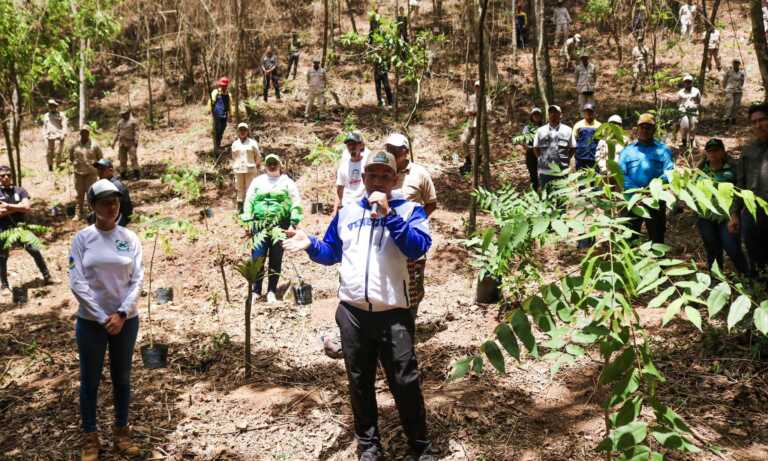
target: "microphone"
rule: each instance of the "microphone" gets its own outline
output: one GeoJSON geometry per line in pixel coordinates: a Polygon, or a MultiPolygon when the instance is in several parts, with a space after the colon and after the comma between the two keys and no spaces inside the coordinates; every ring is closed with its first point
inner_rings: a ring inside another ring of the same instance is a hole
{"type": "Polygon", "coordinates": [[[378,218],[379,210],[379,203],[375,202],[372,204],[371,205],[371,217],[375,219],[376,218],[378,218]]]}

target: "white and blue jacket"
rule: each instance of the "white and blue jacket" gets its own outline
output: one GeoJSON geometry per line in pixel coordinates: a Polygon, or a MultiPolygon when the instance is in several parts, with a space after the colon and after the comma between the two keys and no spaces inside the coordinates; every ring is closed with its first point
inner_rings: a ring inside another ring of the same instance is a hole
{"type": "Polygon", "coordinates": [[[373,312],[409,307],[408,289],[409,279],[407,264],[408,260],[415,260],[426,254],[432,242],[424,209],[416,203],[405,200],[401,194],[394,193],[389,201],[391,210],[389,215],[374,219],[370,217],[370,206],[366,197],[341,209],[331,222],[322,240],[310,236],[311,246],[306,250],[311,260],[324,265],[333,265],[340,262],[340,284],[338,295],[340,301],[373,312]]]}

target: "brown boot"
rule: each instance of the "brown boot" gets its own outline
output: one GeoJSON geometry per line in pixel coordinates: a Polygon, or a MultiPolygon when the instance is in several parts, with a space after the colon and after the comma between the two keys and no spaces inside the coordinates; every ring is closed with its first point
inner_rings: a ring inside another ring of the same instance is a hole
{"type": "Polygon", "coordinates": [[[140,454],[141,452],[140,448],[132,441],[130,428],[126,426],[127,427],[115,428],[114,427],[113,434],[114,449],[121,454],[128,456],[135,456],[140,454]]]}
{"type": "Polygon", "coordinates": [[[88,433],[83,433],[80,452],[80,461],[97,461],[99,457],[100,443],[97,431],[88,433]]]}

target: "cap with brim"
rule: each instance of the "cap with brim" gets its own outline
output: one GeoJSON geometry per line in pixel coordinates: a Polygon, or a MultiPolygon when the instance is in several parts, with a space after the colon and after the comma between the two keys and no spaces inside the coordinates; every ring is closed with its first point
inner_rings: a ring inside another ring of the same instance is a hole
{"type": "Polygon", "coordinates": [[[644,113],[639,116],[637,123],[638,126],[645,124],[654,125],[654,127],[656,123],[655,118],[652,114],[648,113],[644,113]]]}
{"type": "Polygon", "coordinates": [[[622,125],[623,121],[621,117],[619,115],[613,114],[615,115],[610,116],[608,120],[608,123],[614,123],[620,125],[622,125]]]}
{"type": "Polygon", "coordinates": [[[123,114],[131,112],[131,108],[127,106],[125,106],[120,109],[120,114],[123,114]]]}
{"type": "Polygon", "coordinates": [[[705,150],[709,151],[710,150],[724,150],[725,148],[723,141],[717,138],[713,138],[709,140],[708,140],[706,144],[705,145],[705,150]]]}
{"type": "Polygon", "coordinates": [[[393,172],[397,171],[396,161],[393,155],[387,152],[377,152],[368,156],[365,165],[364,170],[368,170],[370,166],[377,165],[383,165],[389,167],[393,172]]]}
{"type": "Polygon", "coordinates": [[[549,107],[549,111],[555,111],[559,113],[563,113],[562,112],[561,108],[557,105],[550,105],[549,107]]]}
{"type": "Polygon", "coordinates": [[[321,59],[319,58],[314,58],[312,62],[315,63],[320,63],[321,61],[321,59]]]}
{"type": "Polygon", "coordinates": [[[354,142],[355,143],[359,143],[363,142],[363,138],[362,137],[359,133],[355,132],[348,132],[345,137],[344,139],[344,143],[354,142]]]}
{"type": "Polygon", "coordinates": [[[90,126],[86,125],[82,125],[79,130],[81,132],[89,132],[89,134],[91,130],[90,126]]]}
{"type": "Polygon", "coordinates": [[[474,82],[474,86],[479,87],[481,83],[479,82],[481,81],[477,80],[474,82]]]}
{"type": "Polygon", "coordinates": [[[683,78],[683,81],[692,81],[694,80],[692,76],[690,74],[686,74],[683,78]]]}
{"type": "Polygon", "coordinates": [[[49,99],[47,102],[48,105],[58,106],[59,105],[57,101],[53,99],[49,99]]]}
{"type": "Polygon", "coordinates": [[[583,110],[585,111],[589,110],[590,111],[594,111],[594,104],[590,103],[586,103],[585,105],[584,103],[583,110]]]}
{"type": "Polygon", "coordinates": [[[408,139],[402,134],[398,133],[391,133],[387,138],[384,144],[395,147],[403,147],[410,148],[408,139]]]}
{"type": "Polygon", "coordinates": [[[244,129],[248,130],[249,129],[249,125],[246,123],[242,122],[237,125],[237,129],[244,129]]]}
{"type": "Polygon", "coordinates": [[[530,114],[538,113],[542,113],[542,110],[540,108],[536,107],[535,107],[531,109],[530,114]]]}
{"type": "Polygon", "coordinates": [[[122,194],[110,180],[106,179],[100,179],[91,186],[88,192],[88,197],[89,203],[93,203],[99,200],[113,195],[122,196],[122,194]]]}
{"type": "Polygon", "coordinates": [[[270,163],[271,161],[275,161],[280,164],[282,165],[282,162],[280,158],[277,154],[271,153],[273,154],[270,154],[266,155],[264,159],[265,163],[270,163]]]}
{"type": "Polygon", "coordinates": [[[93,163],[92,164],[93,167],[98,168],[109,168],[113,167],[113,164],[111,160],[104,158],[102,158],[93,163]]]}

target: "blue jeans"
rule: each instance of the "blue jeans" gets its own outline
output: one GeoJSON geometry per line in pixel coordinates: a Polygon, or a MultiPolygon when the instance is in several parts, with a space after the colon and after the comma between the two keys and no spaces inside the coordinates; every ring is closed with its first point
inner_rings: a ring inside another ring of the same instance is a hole
{"type": "Polygon", "coordinates": [[[712,265],[716,260],[719,268],[723,269],[723,251],[725,251],[734,264],[737,272],[742,274],[747,273],[748,267],[746,259],[742,251],[741,244],[741,239],[738,233],[733,234],[728,231],[727,222],[720,222],[702,218],[697,218],[697,228],[702,238],[707,256],[707,264],[710,269],[712,265]]]}
{"type": "Polygon", "coordinates": [[[115,414],[115,427],[124,427],[128,425],[128,415],[131,391],[130,380],[133,353],[139,326],[139,320],[137,316],[126,320],[120,333],[113,336],[108,334],[104,326],[94,321],[78,318],[76,324],[76,337],[78,348],[80,367],[80,408],[82,423],[82,431],[87,432],[96,432],[98,389],[104,363],[105,351],[109,348],[110,368],[110,373],[113,385],[113,395],[115,414]]]}
{"type": "Polygon", "coordinates": [[[768,217],[759,207],[756,214],[756,220],[746,209],[742,209],[740,222],[741,224],[742,236],[746,249],[752,276],[759,276],[761,272],[768,270],[768,217]]]}

